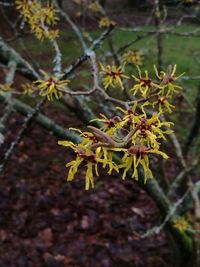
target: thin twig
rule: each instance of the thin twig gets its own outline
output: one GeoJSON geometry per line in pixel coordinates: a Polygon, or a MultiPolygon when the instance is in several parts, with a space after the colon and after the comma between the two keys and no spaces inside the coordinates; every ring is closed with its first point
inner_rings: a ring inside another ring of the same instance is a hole
{"type": "Polygon", "coordinates": [[[26,131],[30,124],[33,120],[40,110],[40,109],[44,104],[46,100],[46,98],[43,98],[36,106],[32,113],[29,113],[25,119],[22,126],[21,127],[19,131],[16,136],[15,140],[11,143],[5,154],[2,162],[0,166],[0,174],[3,172],[5,167],[7,163],[11,157],[15,149],[23,137],[26,131]]]}
{"type": "Polygon", "coordinates": [[[171,218],[175,213],[177,209],[183,202],[188,195],[192,190],[192,188],[189,188],[180,199],[177,200],[173,205],[169,211],[169,212],[163,221],[163,223],[159,226],[154,227],[146,232],[146,233],[141,236],[141,238],[145,238],[149,237],[153,235],[158,235],[163,229],[166,225],[171,219],[171,218]]]}
{"type": "MultiPolygon", "coordinates": [[[[71,73],[76,69],[84,62],[89,58],[89,56],[86,51],[82,56],[81,56],[73,63],[66,69],[65,69],[64,73],[62,77],[62,79],[64,79],[68,78],[71,73]]],[[[95,39],[92,44],[88,50],[91,51],[92,51],[98,48],[106,37],[108,36],[113,29],[113,27],[110,27],[102,33],[99,37],[100,38],[95,39]]]]}
{"type": "Polygon", "coordinates": [[[184,178],[187,174],[188,175],[198,166],[200,159],[196,159],[191,165],[191,166],[185,169],[181,170],[179,174],[177,176],[172,183],[168,192],[168,196],[171,198],[173,197],[175,193],[177,188],[180,186],[181,182],[184,178]]]}
{"type": "Polygon", "coordinates": [[[54,3],[56,7],[59,11],[63,19],[69,24],[76,35],[82,47],[83,51],[83,52],[88,48],[85,41],[84,40],[83,36],[78,26],[73,22],[69,16],[64,10],[59,7],[57,0],[53,0],[54,3]]]}
{"type": "Polygon", "coordinates": [[[200,127],[200,85],[199,87],[196,100],[196,111],[193,122],[189,131],[184,148],[184,152],[186,158],[189,151],[189,150],[193,141],[198,135],[198,131],[200,127]]]}

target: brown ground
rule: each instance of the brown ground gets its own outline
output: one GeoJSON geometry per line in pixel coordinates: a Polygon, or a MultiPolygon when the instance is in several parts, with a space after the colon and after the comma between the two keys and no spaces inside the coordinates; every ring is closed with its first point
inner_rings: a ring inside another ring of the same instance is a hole
{"type": "MultiPolygon", "coordinates": [[[[96,181],[96,188],[88,192],[84,191],[84,180],[82,170],[79,174],[79,179],[71,184],[67,183],[65,179],[67,171],[64,165],[73,158],[71,153],[57,145],[57,139],[45,130],[34,123],[30,128],[7,166],[4,174],[0,181],[0,267],[40,267],[44,266],[53,267],[102,267],[143,266],[154,267],[169,266],[170,253],[164,232],[158,236],[143,239],[139,236],[155,225],[159,223],[159,214],[155,205],[144,192],[137,187],[134,182],[130,180],[122,183],[117,175],[110,177],[103,173],[96,181]]],[[[6,143],[3,147],[2,154],[14,138],[22,123],[23,117],[13,113],[5,130],[6,134],[6,143]]],[[[52,108],[50,113],[46,107],[46,112],[63,125],[76,127],[81,125],[70,112],[58,112],[52,108]]]]}

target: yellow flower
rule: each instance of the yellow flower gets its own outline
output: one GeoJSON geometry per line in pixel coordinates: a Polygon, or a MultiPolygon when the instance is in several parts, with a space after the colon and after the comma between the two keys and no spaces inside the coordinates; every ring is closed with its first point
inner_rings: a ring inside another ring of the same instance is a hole
{"type": "Polygon", "coordinates": [[[193,3],[195,1],[191,0],[183,0],[184,3],[189,4],[193,3]]]}
{"type": "Polygon", "coordinates": [[[47,33],[46,31],[44,36],[48,39],[51,40],[57,39],[55,38],[59,37],[59,30],[58,29],[56,30],[48,30],[47,33]]]}
{"type": "Polygon", "coordinates": [[[101,163],[103,163],[103,167],[104,169],[107,165],[109,167],[108,172],[108,174],[111,174],[114,169],[117,172],[119,172],[119,169],[117,165],[113,160],[113,152],[116,151],[121,151],[124,149],[113,148],[107,147],[102,146],[97,148],[95,153],[98,158],[101,158],[101,163]]]}
{"type": "Polygon", "coordinates": [[[178,229],[180,231],[185,231],[189,228],[189,224],[185,218],[183,217],[181,217],[177,219],[174,225],[174,227],[178,229]]]}
{"type": "Polygon", "coordinates": [[[122,78],[130,79],[129,78],[128,76],[123,74],[124,73],[124,69],[125,65],[124,65],[117,67],[115,65],[109,66],[111,65],[107,65],[105,68],[102,64],[100,64],[101,70],[100,74],[101,73],[106,77],[102,78],[103,82],[103,84],[106,90],[109,86],[110,86],[115,88],[117,84],[118,85],[119,85],[122,90],[124,90],[124,86],[122,80],[122,78]]]}
{"type": "Polygon", "coordinates": [[[26,94],[30,95],[31,94],[34,92],[34,88],[33,84],[27,83],[26,84],[22,84],[21,88],[22,88],[23,93],[26,94]]]}
{"type": "Polygon", "coordinates": [[[168,98],[167,96],[158,96],[156,102],[155,100],[152,104],[153,107],[158,107],[159,113],[164,113],[165,108],[170,114],[172,112],[172,108],[175,108],[175,106],[173,106],[173,105],[169,103],[168,98]]]}
{"type": "Polygon", "coordinates": [[[168,157],[164,152],[160,151],[157,149],[152,149],[149,147],[148,147],[141,145],[132,145],[125,153],[122,159],[123,164],[119,165],[120,168],[124,168],[124,173],[123,171],[122,179],[125,179],[127,172],[127,171],[133,167],[133,168],[132,178],[136,178],[134,179],[138,180],[138,168],[139,164],[141,164],[143,168],[144,174],[144,183],[146,183],[147,179],[147,177],[153,178],[153,176],[152,172],[149,167],[149,161],[148,154],[151,153],[155,153],[160,155],[164,158],[167,159],[168,157]]]}
{"type": "Polygon", "coordinates": [[[135,127],[136,120],[138,123],[138,118],[143,116],[144,115],[139,115],[136,111],[137,106],[138,104],[136,100],[135,102],[132,107],[133,108],[131,108],[127,110],[122,109],[121,107],[117,107],[117,109],[121,111],[124,115],[122,119],[122,126],[126,125],[127,124],[131,126],[134,125],[135,127]]]}
{"type": "Polygon", "coordinates": [[[16,7],[20,12],[22,16],[26,23],[30,26],[31,30],[35,35],[37,39],[42,40],[45,38],[52,40],[59,36],[58,35],[59,30],[50,30],[47,26],[54,25],[55,25],[59,18],[57,16],[57,12],[58,12],[54,7],[54,6],[48,3],[47,6],[44,6],[36,0],[32,0],[28,1],[24,0],[17,0],[16,3],[16,7]]]}
{"type": "Polygon", "coordinates": [[[138,70],[138,77],[137,77],[133,75],[132,76],[135,80],[137,82],[130,91],[133,91],[134,96],[139,90],[144,98],[146,98],[150,92],[151,94],[153,90],[153,89],[157,88],[158,89],[162,89],[163,87],[153,82],[154,81],[150,78],[147,70],[145,70],[145,76],[142,76],[141,70],[140,70],[139,66],[136,66],[138,70]]]}
{"type": "Polygon", "coordinates": [[[58,141],[58,144],[63,146],[70,147],[76,154],[76,159],[66,164],[66,167],[70,167],[67,179],[69,181],[73,181],[74,177],[77,172],[80,165],[83,164],[87,168],[86,172],[85,181],[85,188],[87,191],[90,187],[94,188],[94,177],[93,173],[94,171],[96,176],[99,176],[98,171],[98,165],[99,163],[103,164],[103,167],[109,166],[108,174],[109,173],[110,175],[113,169],[114,169],[118,171],[118,169],[116,165],[112,160],[112,154],[108,152],[108,148],[98,148],[96,149],[96,153],[90,149],[91,148],[87,146],[87,144],[83,142],[77,145],[72,142],[68,141],[58,141]],[[104,158],[103,159],[100,157],[104,156],[104,158]]]}
{"type": "Polygon", "coordinates": [[[91,147],[90,146],[97,143],[98,141],[98,140],[93,133],[89,132],[83,132],[79,129],[75,128],[69,128],[69,130],[71,130],[75,131],[79,133],[81,138],[82,138],[82,140],[81,144],[87,147],[91,147]]]}
{"type": "Polygon", "coordinates": [[[41,12],[41,18],[44,22],[44,23],[48,25],[52,25],[56,24],[59,19],[57,15],[58,11],[56,10],[52,4],[48,4],[48,6],[47,7],[42,9],[41,12]]]}
{"type": "Polygon", "coordinates": [[[66,164],[66,167],[70,167],[67,179],[67,181],[71,181],[75,178],[74,177],[78,170],[78,167],[83,163],[85,164],[87,168],[86,175],[85,180],[86,178],[85,189],[88,190],[90,186],[90,184],[93,189],[94,187],[93,170],[93,166],[95,167],[95,171],[97,176],[98,176],[97,165],[97,161],[94,153],[87,148],[81,144],[76,145],[73,143],[69,141],[58,141],[58,144],[61,145],[68,147],[69,147],[72,149],[73,149],[77,156],[76,155],[76,159],[66,164]]]}
{"type": "Polygon", "coordinates": [[[143,57],[142,59],[143,54],[139,51],[135,50],[135,51],[128,50],[130,51],[128,51],[122,55],[123,60],[128,63],[134,63],[136,65],[140,66],[142,65],[143,57]]]}
{"type": "Polygon", "coordinates": [[[102,11],[102,8],[100,4],[96,1],[97,2],[92,3],[89,5],[89,9],[93,10],[92,11],[97,13],[102,11]]]}
{"type": "Polygon", "coordinates": [[[79,166],[85,161],[86,166],[87,170],[86,169],[85,184],[85,188],[87,191],[90,187],[94,188],[94,179],[93,170],[95,170],[97,177],[98,175],[97,165],[96,163],[95,156],[92,154],[85,156],[77,156],[76,160],[72,161],[67,164],[66,163],[66,167],[70,167],[67,180],[71,182],[74,178],[74,174],[75,175],[77,171],[79,166]]]}
{"type": "Polygon", "coordinates": [[[175,75],[176,69],[177,66],[175,64],[174,66],[170,65],[166,73],[164,71],[160,71],[160,73],[159,73],[157,68],[154,64],[154,69],[157,77],[160,81],[163,86],[162,87],[163,90],[161,90],[162,95],[166,95],[168,97],[172,97],[173,93],[175,93],[179,92],[180,88],[181,89],[183,88],[179,86],[174,84],[175,81],[181,77],[184,73],[178,76],[175,75]],[[166,90],[167,88],[167,92],[165,92],[166,90]]]}
{"type": "Polygon", "coordinates": [[[42,41],[46,38],[47,39],[52,40],[56,39],[59,35],[59,30],[51,30],[47,29],[43,30],[45,29],[39,24],[37,23],[39,22],[34,23],[34,22],[30,24],[31,29],[32,33],[34,33],[36,38],[41,41],[42,41]]]}
{"type": "Polygon", "coordinates": [[[105,130],[107,134],[112,135],[114,134],[117,128],[122,128],[120,127],[121,125],[121,118],[117,116],[115,116],[111,118],[107,118],[104,114],[100,114],[100,116],[103,118],[99,119],[95,119],[91,120],[91,122],[94,121],[98,121],[103,122],[104,126],[103,124],[103,127],[101,128],[104,132],[105,130]]]}
{"type": "Polygon", "coordinates": [[[107,17],[102,17],[99,22],[99,27],[102,28],[107,28],[112,27],[116,25],[116,22],[112,20],[111,20],[107,17]]]}
{"type": "Polygon", "coordinates": [[[86,31],[83,31],[83,36],[88,39],[89,37],[90,39],[90,34],[86,31]]]}
{"type": "Polygon", "coordinates": [[[40,91],[40,95],[43,96],[47,96],[48,101],[49,100],[53,100],[54,96],[57,99],[61,98],[63,93],[61,92],[64,91],[65,87],[71,81],[67,80],[59,80],[59,76],[55,77],[52,77],[47,74],[48,73],[43,72],[45,80],[38,80],[33,83],[36,85],[40,91]]]}
{"type": "Polygon", "coordinates": [[[4,84],[0,84],[0,92],[12,92],[13,91],[12,84],[8,83],[4,84]]]}
{"type": "Polygon", "coordinates": [[[158,141],[160,139],[164,139],[165,141],[165,134],[169,134],[173,131],[169,130],[163,130],[162,127],[169,127],[174,123],[168,122],[160,122],[159,118],[159,114],[156,114],[152,115],[152,117],[148,119],[145,114],[141,117],[135,117],[135,126],[137,129],[132,137],[132,143],[135,144],[138,142],[138,137],[139,139],[141,144],[156,149],[161,145],[158,141]]]}
{"type": "Polygon", "coordinates": [[[77,11],[75,14],[75,16],[79,18],[80,17],[82,16],[82,12],[81,11],[77,11]]]}
{"type": "Polygon", "coordinates": [[[81,0],[73,0],[74,3],[80,5],[81,4],[81,0]]]}
{"type": "Polygon", "coordinates": [[[24,0],[17,0],[15,1],[16,9],[17,9],[21,12],[25,14],[27,13],[25,12],[30,12],[31,7],[32,8],[36,8],[40,7],[40,4],[35,0],[30,1],[24,0]]]}

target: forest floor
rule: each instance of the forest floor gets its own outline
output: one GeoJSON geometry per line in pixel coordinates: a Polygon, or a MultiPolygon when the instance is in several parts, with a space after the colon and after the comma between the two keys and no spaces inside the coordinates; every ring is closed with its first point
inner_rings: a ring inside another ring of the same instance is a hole
{"type": "MultiPolygon", "coordinates": [[[[109,176],[103,173],[96,181],[96,186],[94,190],[84,191],[84,171],[79,173],[76,181],[70,184],[66,182],[67,171],[64,164],[72,159],[74,155],[57,145],[57,138],[34,123],[29,129],[6,167],[5,173],[0,180],[0,267],[7,267],[101,267],[129,267],[133,266],[159,267],[170,266],[171,252],[170,245],[163,231],[155,237],[141,238],[146,231],[159,224],[159,213],[155,205],[145,192],[138,188],[132,180],[121,181],[118,175],[109,176]]],[[[78,127],[82,124],[69,112],[59,112],[54,108],[49,109],[47,104],[44,112],[66,127],[78,127]]],[[[15,136],[23,121],[23,116],[13,113],[6,127],[6,141],[1,152],[1,157],[15,136]]],[[[3,106],[0,106],[1,111],[3,106]]]]}

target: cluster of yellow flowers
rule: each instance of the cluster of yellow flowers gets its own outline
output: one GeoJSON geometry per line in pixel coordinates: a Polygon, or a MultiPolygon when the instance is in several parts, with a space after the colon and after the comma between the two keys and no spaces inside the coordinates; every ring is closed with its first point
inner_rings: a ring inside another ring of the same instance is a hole
{"type": "Polygon", "coordinates": [[[86,9],[88,10],[95,14],[95,17],[99,17],[99,27],[102,28],[108,28],[116,25],[116,22],[110,19],[106,16],[103,8],[99,2],[100,1],[91,1],[91,3],[90,4],[86,2],[79,0],[73,0],[74,3],[78,5],[79,5],[79,9],[80,10],[76,11],[76,17],[81,17],[83,14],[81,9],[80,11],[81,4],[83,8],[84,5],[85,7],[85,11],[86,9]],[[104,15],[103,16],[103,17],[100,16],[104,15]]]}
{"type": "Polygon", "coordinates": [[[57,11],[52,4],[48,4],[44,7],[39,1],[35,0],[16,0],[16,8],[18,9],[22,16],[25,22],[30,26],[31,30],[35,35],[37,39],[42,40],[46,38],[52,40],[59,36],[59,30],[57,29],[49,29],[49,26],[52,26],[56,24],[58,20],[57,11]]]}
{"type": "Polygon", "coordinates": [[[108,28],[116,25],[116,22],[112,20],[111,20],[107,17],[102,17],[99,22],[99,27],[102,28],[108,28]]]}
{"type": "Polygon", "coordinates": [[[89,9],[92,11],[97,13],[102,11],[102,7],[97,1],[95,2],[94,2],[89,5],[89,9]]]}
{"type": "Polygon", "coordinates": [[[3,93],[8,92],[12,92],[13,91],[12,84],[8,83],[6,84],[0,84],[0,93],[3,92],[3,93]]]}
{"type": "Polygon", "coordinates": [[[156,79],[152,79],[149,75],[148,71],[146,69],[143,74],[139,66],[136,65],[138,71],[138,75],[132,75],[131,77],[125,74],[125,63],[118,67],[114,65],[108,65],[104,67],[102,64],[100,64],[101,72],[99,72],[103,75],[102,80],[104,88],[108,90],[109,86],[114,87],[119,86],[124,91],[123,79],[129,79],[133,78],[135,82],[133,86],[128,90],[133,93],[134,96],[139,94],[147,101],[142,105],[150,105],[154,108],[157,108],[159,112],[163,112],[163,108],[170,112],[174,106],[167,101],[172,98],[173,94],[178,92],[182,88],[175,84],[176,80],[184,74],[177,76],[175,75],[176,69],[176,65],[172,66],[172,65],[169,66],[167,72],[161,71],[159,72],[154,64],[154,68],[156,79]],[[151,99],[152,101],[148,100],[151,99]]]}
{"type": "Polygon", "coordinates": [[[29,95],[34,93],[34,88],[33,84],[28,83],[24,84],[21,85],[21,91],[15,91],[14,87],[13,89],[13,84],[11,83],[6,83],[4,84],[0,84],[0,93],[10,93],[25,94],[29,94],[29,95]]]}
{"type": "Polygon", "coordinates": [[[152,154],[156,154],[160,155],[164,158],[169,158],[164,152],[160,151],[160,140],[165,139],[165,135],[171,133],[171,130],[167,129],[173,124],[169,122],[161,122],[159,118],[160,114],[153,114],[152,116],[148,117],[144,110],[140,113],[136,112],[138,108],[137,100],[132,108],[133,109],[126,110],[118,108],[121,112],[122,115],[109,118],[102,114],[100,119],[96,119],[104,124],[100,130],[92,126],[88,126],[90,131],[86,132],[82,132],[78,130],[82,139],[82,143],[76,144],[69,141],[58,141],[59,144],[73,149],[76,155],[76,159],[68,163],[65,167],[70,167],[68,177],[68,181],[72,181],[80,166],[86,166],[86,184],[85,188],[94,187],[93,171],[98,177],[98,166],[100,165],[104,168],[108,167],[108,175],[114,170],[118,172],[121,168],[123,171],[122,178],[125,179],[127,172],[133,168],[132,175],[133,178],[138,179],[138,166],[141,165],[144,171],[144,182],[146,182],[147,178],[153,176],[149,166],[149,156],[152,154]],[[121,160],[120,164],[116,164],[113,159],[113,152],[119,153],[121,160]]]}
{"type": "Polygon", "coordinates": [[[143,55],[142,52],[137,50],[133,51],[130,50],[126,52],[122,55],[122,57],[124,61],[124,62],[128,63],[132,63],[138,66],[141,66],[142,64],[143,59],[143,55]]]}
{"type": "MultiPolygon", "coordinates": [[[[70,148],[76,153],[76,159],[68,163],[65,167],[69,167],[68,181],[72,181],[80,166],[86,166],[85,188],[94,187],[94,173],[98,176],[98,167],[107,168],[109,175],[113,171],[119,172],[122,168],[122,179],[125,179],[128,171],[132,171],[131,177],[138,179],[138,167],[142,166],[144,174],[144,183],[148,177],[153,178],[152,172],[150,168],[149,158],[153,155],[157,154],[166,159],[169,157],[161,150],[161,140],[165,140],[167,135],[173,131],[169,129],[174,123],[162,121],[162,114],[166,111],[171,112],[172,105],[168,101],[172,96],[180,87],[173,83],[179,78],[175,76],[176,66],[170,65],[166,72],[158,72],[157,68],[154,66],[155,73],[157,80],[153,80],[149,77],[148,70],[143,73],[138,66],[138,76],[132,76],[135,81],[134,85],[130,90],[134,95],[140,93],[144,104],[139,104],[137,100],[133,101],[133,107],[125,109],[118,107],[117,108],[121,115],[108,118],[102,113],[100,118],[95,120],[100,121],[103,125],[101,129],[92,126],[88,126],[89,131],[83,132],[77,129],[73,129],[79,132],[82,140],[79,144],[75,144],[69,141],[58,141],[59,144],[70,148]],[[120,154],[121,162],[117,163],[114,160],[114,153],[120,154]],[[146,106],[154,108],[154,112],[147,116],[146,106]]],[[[114,65],[105,67],[100,63],[101,71],[103,78],[103,84],[106,90],[109,86],[114,87],[118,86],[123,90],[124,88],[123,79],[132,78],[125,74],[124,65],[117,67],[114,65]]]]}
{"type": "Polygon", "coordinates": [[[34,87],[32,83],[26,83],[21,85],[21,89],[23,94],[32,95],[33,94],[35,90],[34,91],[34,87]]]}
{"type": "Polygon", "coordinates": [[[75,15],[77,16],[75,17],[80,17],[84,14],[82,13],[84,9],[84,13],[86,9],[90,11],[96,15],[97,15],[97,16],[103,12],[103,8],[102,7],[98,1],[96,1],[89,3],[87,1],[81,0],[73,0],[74,3],[78,5],[78,11],[76,11],[75,15]]]}

